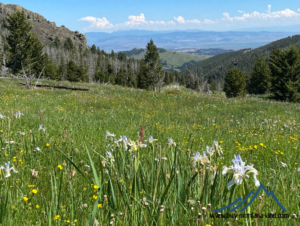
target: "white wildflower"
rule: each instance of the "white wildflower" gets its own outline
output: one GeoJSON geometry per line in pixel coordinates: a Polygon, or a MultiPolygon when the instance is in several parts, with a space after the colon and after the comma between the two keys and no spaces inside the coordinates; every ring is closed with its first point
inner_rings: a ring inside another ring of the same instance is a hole
{"type": "Polygon", "coordinates": [[[227,187],[229,190],[231,186],[235,184],[238,185],[240,185],[243,181],[244,180],[245,180],[250,177],[249,176],[248,174],[252,173],[255,182],[255,186],[257,186],[257,188],[260,184],[256,177],[258,173],[258,172],[254,167],[253,169],[253,165],[245,165],[245,162],[243,162],[240,155],[236,156],[234,154],[235,158],[232,160],[233,164],[233,165],[229,167],[224,166],[222,173],[223,175],[227,174],[228,171],[232,170],[234,174],[233,175],[233,179],[228,183],[227,187]]]}
{"type": "Polygon", "coordinates": [[[20,118],[22,114],[23,116],[24,114],[19,111],[14,114],[15,118],[20,118]]]}
{"type": "Polygon", "coordinates": [[[168,138],[168,144],[171,146],[176,146],[176,145],[175,141],[171,138],[168,138]]]}
{"type": "Polygon", "coordinates": [[[11,176],[10,172],[12,169],[14,173],[18,173],[19,172],[15,170],[13,165],[11,168],[9,167],[10,163],[8,160],[8,163],[4,163],[5,165],[5,167],[1,166],[0,169],[5,171],[5,177],[10,177],[11,176]]]}

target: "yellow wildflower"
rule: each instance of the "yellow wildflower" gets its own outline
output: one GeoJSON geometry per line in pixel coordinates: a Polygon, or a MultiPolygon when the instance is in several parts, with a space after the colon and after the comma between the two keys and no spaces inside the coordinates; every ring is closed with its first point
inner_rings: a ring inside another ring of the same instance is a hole
{"type": "Polygon", "coordinates": [[[33,189],[31,192],[34,194],[36,194],[38,192],[37,189],[33,189]]]}
{"type": "Polygon", "coordinates": [[[60,218],[60,215],[57,215],[52,219],[56,220],[60,218]]]}
{"type": "Polygon", "coordinates": [[[60,165],[58,165],[58,168],[61,170],[64,168],[60,165]]]}
{"type": "Polygon", "coordinates": [[[29,199],[25,196],[24,195],[23,199],[26,203],[28,200],[29,199]]]}

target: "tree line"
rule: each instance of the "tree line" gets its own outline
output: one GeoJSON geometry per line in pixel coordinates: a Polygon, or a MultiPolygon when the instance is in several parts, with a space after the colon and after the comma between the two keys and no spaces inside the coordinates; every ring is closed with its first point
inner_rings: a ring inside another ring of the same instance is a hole
{"type": "Polygon", "coordinates": [[[251,76],[244,74],[241,70],[236,67],[230,69],[225,76],[224,90],[227,97],[245,96],[247,92],[251,94],[273,94],[276,99],[281,100],[295,102],[300,102],[300,56],[299,49],[294,46],[290,46],[289,48],[284,50],[277,48],[272,49],[269,59],[262,58],[262,56],[258,57],[251,74],[251,76]]]}
{"type": "Polygon", "coordinates": [[[51,43],[43,44],[39,41],[37,35],[31,32],[32,26],[27,19],[24,11],[16,11],[10,15],[2,22],[1,47],[1,55],[0,57],[2,64],[6,70],[1,70],[3,76],[7,74],[19,75],[26,74],[34,75],[36,78],[41,77],[56,80],[67,80],[75,82],[95,82],[144,89],[153,90],[172,83],[178,83],[185,86],[185,76],[176,71],[170,72],[162,70],[162,66],[160,62],[158,51],[152,40],[147,44],[147,52],[143,60],[136,60],[127,57],[124,53],[120,52],[116,55],[113,50],[109,54],[94,45],[90,47],[76,47],[73,43],[71,37],[63,41],[56,37],[51,43]]]}

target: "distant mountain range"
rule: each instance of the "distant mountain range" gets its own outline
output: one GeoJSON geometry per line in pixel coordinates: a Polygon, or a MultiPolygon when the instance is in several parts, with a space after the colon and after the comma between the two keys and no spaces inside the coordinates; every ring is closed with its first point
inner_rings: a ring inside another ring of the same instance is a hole
{"type": "Polygon", "coordinates": [[[86,32],[87,42],[90,46],[94,44],[102,50],[109,52],[113,50],[116,52],[130,50],[134,48],[145,48],[148,42],[152,39],[157,47],[168,49],[197,48],[197,49],[216,48],[230,49],[237,50],[245,48],[256,48],[277,40],[300,33],[296,31],[288,32],[279,32],[263,31],[259,32],[255,31],[228,31],[224,32],[208,31],[195,30],[179,31],[157,31],[135,30],[131,30],[127,31],[118,31],[110,33],[100,32],[86,32]]]}

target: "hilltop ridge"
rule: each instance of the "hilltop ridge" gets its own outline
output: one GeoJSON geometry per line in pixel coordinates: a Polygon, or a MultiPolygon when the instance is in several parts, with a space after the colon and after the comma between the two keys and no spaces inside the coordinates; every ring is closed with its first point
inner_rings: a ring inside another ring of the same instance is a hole
{"type": "MultiPolygon", "coordinates": [[[[76,47],[87,47],[87,40],[85,34],[81,34],[80,32],[76,31],[72,31],[67,28],[63,25],[59,27],[57,27],[55,22],[51,22],[39,14],[26,9],[19,5],[10,4],[6,4],[0,3],[0,21],[3,21],[5,17],[13,13],[14,11],[19,10],[24,11],[26,15],[28,20],[32,25],[32,32],[36,33],[39,39],[43,43],[49,43],[53,42],[56,36],[59,38],[62,43],[69,37],[72,39],[73,43],[76,47]]],[[[2,33],[4,30],[3,26],[1,26],[2,33]]]]}

